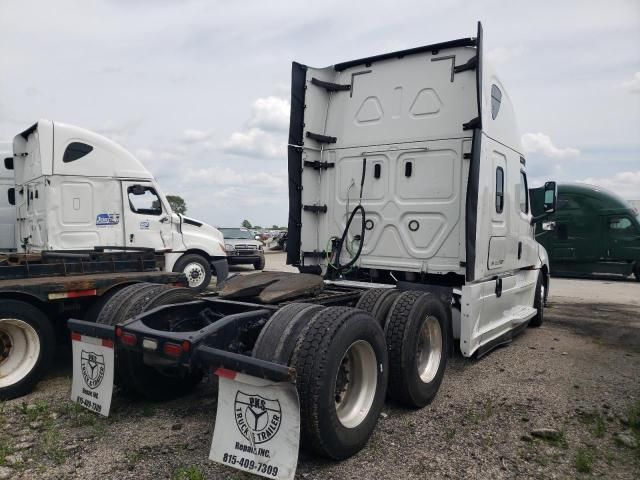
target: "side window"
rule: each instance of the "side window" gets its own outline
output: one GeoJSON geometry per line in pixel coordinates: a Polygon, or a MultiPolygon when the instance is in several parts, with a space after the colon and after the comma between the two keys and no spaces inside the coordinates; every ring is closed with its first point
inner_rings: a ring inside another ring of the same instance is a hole
{"type": "Polygon", "coordinates": [[[491,105],[492,119],[496,119],[500,108],[502,96],[501,91],[494,83],[491,88],[491,105]]]}
{"type": "Polygon", "coordinates": [[[526,173],[522,171],[520,173],[520,185],[519,198],[520,210],[524,213],[529,213],[528,189],[526,173]]]}
{"type": "Polygon", "coordinates": [[[633,231],[633,225],[630,219],[626,217],[614,217],[609,219],[609,230],[612,235],[622,235],[630,233],[633,231]]]}
{"type": "Polygon", "coordinates": [[[63,155],[63,163],[67,163],[72,162],[81,158],[85,156],[90,153],[94,148],[84,143],[78,142],[71,142],[66,148],[63,155]]]}
{"type": "Polygon", "coordinates": [[[496,213],[502,213],[504,208],[504,171],[502,167],[497,167],[496,171],[495,202],[496,213]]]}
{"type": "Polygon", "coordinates": [[[131,210],[135,213],[149,215],[162,215],[162,209],[160,200],[154,189],[150,187],[144,187],[140,185],[134,185],[127,188],[128,197],[131,210]]]}

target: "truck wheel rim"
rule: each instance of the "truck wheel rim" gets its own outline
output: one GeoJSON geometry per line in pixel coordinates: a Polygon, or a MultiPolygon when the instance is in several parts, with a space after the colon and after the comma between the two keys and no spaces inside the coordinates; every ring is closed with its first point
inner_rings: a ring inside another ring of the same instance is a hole
{"type": "Polygon", "coordinates": [[[363,340],[358,340],[347,349],[340,363],[335,382],[335,404],[337,417],[341,424],[347,428],[354,428],[361,424],[368,415],[374,400],[377,386],[377,361],[375,353],[371,345],[363,340]]]}
{"type": "Polygon", "coordinates": [[[36,331],[32,326],[22,320],[9,318],[10,319],[0,319],[0,388],[8,387],[17,383],[26,377],[34,368],[38,360],[40,352],[40,341],[36,331]]]}
{"type": "Polygon", "coordinates": [[[434,316],[427,316],[422,325],[418,338],[418,342],[416,354],[418,373],[422,382],[427,383],[431,382],[435,377],[438,371],[442,354],[442,334],[439,322],[434,316]]]}
{"type": "Polygon", "coordinates": [[[205,276],[205,272],[203,267],[201,264],[193,262],[188,264],[184,269],[183,272],[186,276],[190,287],[199,287],[203,283],[205,276]]]}

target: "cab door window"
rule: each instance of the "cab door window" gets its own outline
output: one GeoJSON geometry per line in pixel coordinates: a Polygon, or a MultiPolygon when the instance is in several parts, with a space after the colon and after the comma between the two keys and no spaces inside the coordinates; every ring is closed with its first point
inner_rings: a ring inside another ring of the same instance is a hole
{"type": "Polygon", "coordinates": [[[626,236],[634,233],[635,229],[631,221],[628,217],[613,217],[609,219],[609,231],[611,235],[618,236],[626,236]]]}
{"type": "Polygon", "coordinates": [[[128,187],[127,191],[130,208],[134,213],[146,215],[154,215],[158,216],[162,214],[162,209],[160,200],[155,190],[151,187],[137,185],[133,185],[128,187]]]}

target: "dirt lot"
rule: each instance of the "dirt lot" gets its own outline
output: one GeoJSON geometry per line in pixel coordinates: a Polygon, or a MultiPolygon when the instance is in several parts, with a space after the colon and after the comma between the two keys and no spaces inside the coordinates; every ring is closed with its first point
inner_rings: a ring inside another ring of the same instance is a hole
{"type": "MultiPolygon", "coordinates": [[[[570,280],[554,279],[544,327],[527,330],[509,345],[475,361],[456,356],[450,361],[444,383],[434,403],[421,410],[409,410],[387,403],[374,435],[365,449],[354,457],[341,463],[322,461],[301,454],[297,477],[306,479],[335,478],[573,478],[577,477],[640,478],[640,284],[631,282],[570,280]],[[546,440],[533,435],[541,428],[551,429],[546,440]]],[[[216,410],[215,385],[204,384],[191,396],[164,403],[151,403],[116,393],[110,419],[99,418],[70,404],[70,354],[63,347],[53,370],[32,395],[0,404],[0,478],[136,478],[198,479],[203,478],[256,478],[207,461],[216,410]]],[[[283,254],[268,255],[268,269],[284,265],[283,254]]],[[[240,266],[235,271],[251,270],[240,266]]]]}

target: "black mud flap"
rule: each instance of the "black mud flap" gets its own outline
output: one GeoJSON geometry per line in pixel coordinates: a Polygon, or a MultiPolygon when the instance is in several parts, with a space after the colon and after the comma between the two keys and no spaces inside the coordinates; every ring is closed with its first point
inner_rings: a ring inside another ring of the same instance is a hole
{"type": "Polygon", "coordinates": [[[229,277],[229,269],[227,260],[217,260],[210,263],[215,272],[216,276],[216,286],[219,288],[223,287],[226,281],[229,277]]]}

